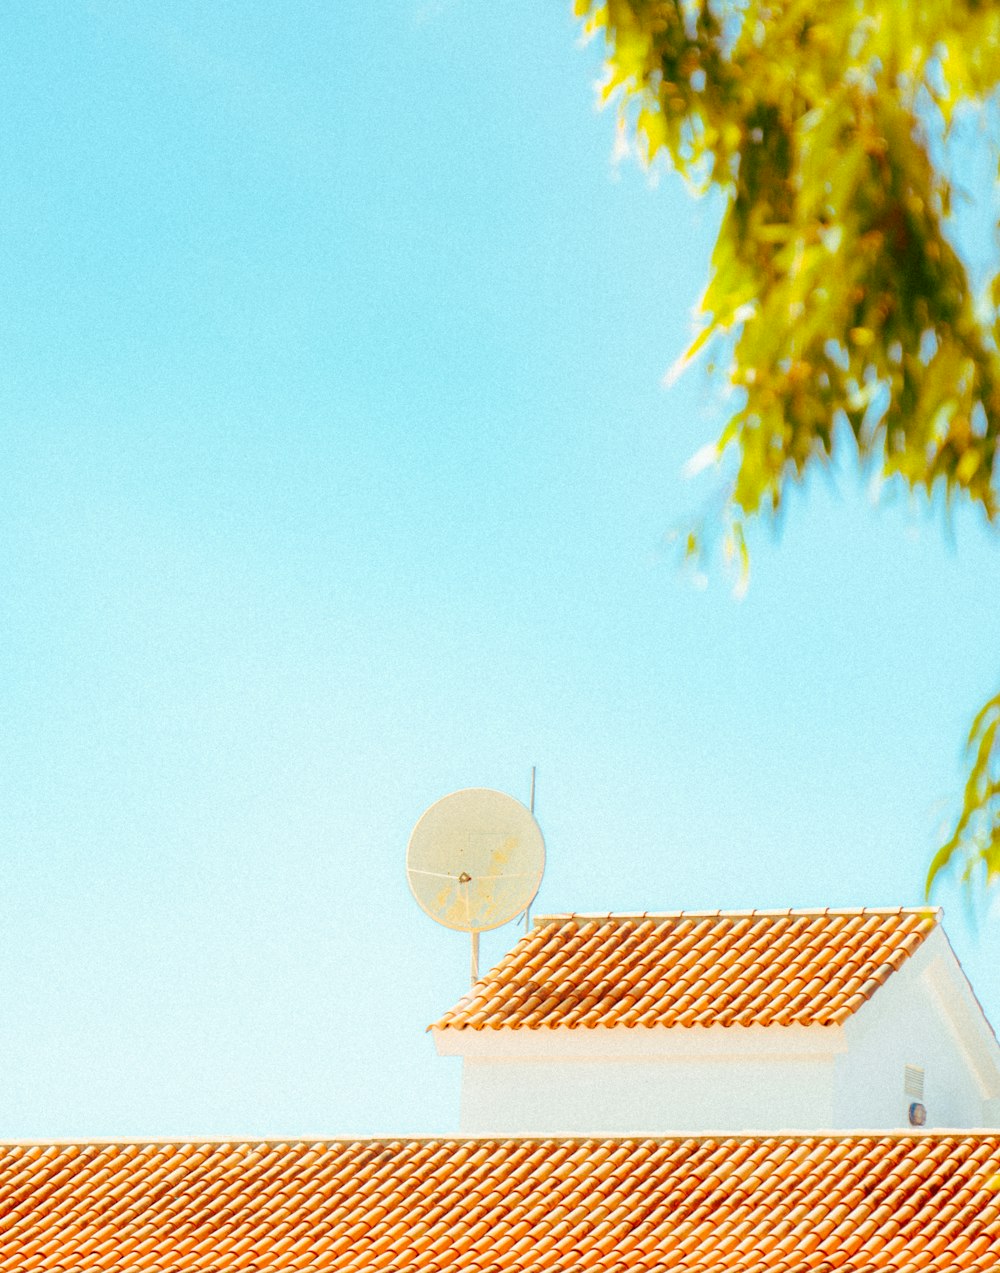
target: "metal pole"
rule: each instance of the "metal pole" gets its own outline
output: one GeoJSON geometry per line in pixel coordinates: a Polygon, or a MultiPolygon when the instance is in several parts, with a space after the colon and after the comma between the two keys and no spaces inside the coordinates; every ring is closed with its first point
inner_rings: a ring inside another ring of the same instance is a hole
{"type": "MultiPolygon", "coordinates": [[[[531,769],[531,775],[529,805],[529,812],[534,816],[535,800],[536,772],[536,766],[533,765],[531,769]]],[[[530,930],[530,901],[524,912],[525,930],[525,934],[530,930]]]]}
{"type": "Polygon", "coordinates": [[[479,978],[479,933],[476,929],[471,932],[471,983],[474,987],[479,978]]]}

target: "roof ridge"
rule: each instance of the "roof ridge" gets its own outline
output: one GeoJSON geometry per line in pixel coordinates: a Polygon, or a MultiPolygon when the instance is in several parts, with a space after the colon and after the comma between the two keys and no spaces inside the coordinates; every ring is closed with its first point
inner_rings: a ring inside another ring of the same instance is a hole
{"type": "Polygon", "coordinates": [[[536,928],[548,923],[573,920],[600,921],[664,920],[677,919],[818,917],[893,916],[903,915],[934,916],[939,923],[944,909],[939,905],[908,906],[900,905],[889,907],[762,908],[723,910],[695,910],[596,912],[552,912],[534,916],[532,926],[536,928]]]}
{"type": "Polygon", "coordinates": [[[990,1137],[1000,1139],[1000,1127],[953,1128],[947,1127],[867,1128],[848,1129],[718,1130],[612,1133],[608,1132],[576,1133],[563,1132],[526,1134],[480,1133],[360,1134],[356,1135],[261,1137],[133,1137],[0,1140],[0,1152],[14,1148],[46,1149],[165,1146],[216,1148],[243,1146],[276,1146],[293,1147],[343,1146],[356,1144],[499,1143],[540,1144],[556,1142],[563,1144],[654,1142],[754,1141],[823,1140],[849,1141],[866,1138],[889,1140],[990,1137]]]}

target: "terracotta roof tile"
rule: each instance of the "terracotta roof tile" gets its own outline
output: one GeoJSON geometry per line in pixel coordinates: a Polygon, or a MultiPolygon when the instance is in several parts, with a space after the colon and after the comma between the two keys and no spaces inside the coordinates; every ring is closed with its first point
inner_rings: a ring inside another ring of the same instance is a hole
{"type": "Polygon", "coordinates": [[[898,908],[887,910],[702,913],[680,912],[658,916],[553,916],[536,919],[535,926],[434,1028],[455,1029],[623,1026],[837,1025],[851,1015],[914,953],[939,920],[937,910],[898,908]]]}
{"type": "Polygon", "coordinates": [[[884,1269],[899,1272],[1000,1269],[1000,1133],[918,1133],[664,1138],[366,1140],[298,1143],[0,1145],[0,1271],[72,1271],[250,1273],[332,1269],[358,1273],[541,1273],[545,1270],[638,1273],[675,1269],[693,1273],[764,1273],[884,1269]]]}

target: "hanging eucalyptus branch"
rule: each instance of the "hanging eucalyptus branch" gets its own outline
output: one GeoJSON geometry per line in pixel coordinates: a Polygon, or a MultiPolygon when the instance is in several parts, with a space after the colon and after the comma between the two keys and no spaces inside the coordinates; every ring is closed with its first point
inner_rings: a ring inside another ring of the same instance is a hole
{"type": "MultiPolygon", "coordinates": [[[[587,33],[604,36],[606,53],[605,99],[615,104],[624,134],[650,163],[663,159],[698,191],[716,188],[727,200],[687,362],[709,345],[724,353],[735,408],[708,458],[730,457],[734,474],[722,515],[725,551],[745,563],[744,521],[779,509],[787,487],[849,443],[865,466],[916,491],[970,501],[992,523],[997,517],[1000,426],[1000,280],[979,298],[947,232],[953,194],[951,175],[934,161],[962,109],[985,109],[1000,85],[1000,6],[990,0],[825,0],[576,0],[587,33]]],[[[966,877],[984,862],[988,882],[996,879],[1000,837],[998,699],[991,699],[976,718],[971,737],[975,758],[955,832],[933,859],[928,888],[957,854],[966,860],[966,877]]],[[[696,530],[686,541],[695,556],[702,547],[696,530]]]]}

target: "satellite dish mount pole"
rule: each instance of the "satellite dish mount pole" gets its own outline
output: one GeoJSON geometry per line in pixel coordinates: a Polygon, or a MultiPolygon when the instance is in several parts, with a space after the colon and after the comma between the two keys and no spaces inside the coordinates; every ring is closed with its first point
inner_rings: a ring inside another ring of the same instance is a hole
{"type": "MultiPolygon", "coordinates": [[[[536,771],[536,766],[533,765],[531,769],[530,791],[529,802],[529,811],[534,817],[535,799],[536,771]]],[[[530,929],[530,910],[531,902],[529,901],[524,913],[524,928],[526,934],[530,929]]]]}
{"type": "Polygon", "coordinates": [[[471,935],[471,984],[475,985],[479,978],[479,939],[480,935],[478,930],[472,930],[471,935]]]}

